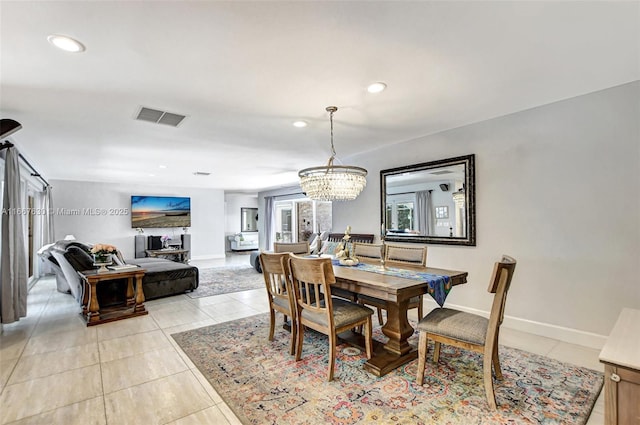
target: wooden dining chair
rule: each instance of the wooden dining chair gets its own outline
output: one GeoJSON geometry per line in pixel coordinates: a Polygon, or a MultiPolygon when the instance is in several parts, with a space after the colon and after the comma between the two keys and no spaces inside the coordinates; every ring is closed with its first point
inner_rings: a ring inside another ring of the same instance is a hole
{"type": "Polygon", "coordinates": [[[304,331],[307,327],[324,334],[328,336],[329,350],[328,381],[333,381],[336,355],[337,334],[356,327],[363,325],[365,329],[365,345],[366,355],[369,360],[372,354],[372,323],[371,318],[373,311],[367,307],[341,298],[326,296],[322,299],[311,295],[323,293],[331,294],[331,285],[336,282],[332,264],[330,258],[303,258],[290,253],[289,263],[292,279],[292,284],[296,299],[296,307],[298,328],[297,332],[296,361],[300,361],[303,347],[304,331]]]}
{"type": "Polygon", "coordinates": [[[516,265],[516,260],[506,255],[500,261],[495,263],[492,276],[488,288],[488,292],[495,294],[489,318],[474,314],[446,308],[436,308],[420,321],[417,327],[419,332],[418,368],[416,382],[421,385],[423,384],[427,352],[428,339],[432,339],[434,343],[434,362],[438,362],[440,351],[440,347],[442,343],[455,346],[483,354],[483,376],[485,391],[488,403],[492,409],[496,409],[496,403],[493,385],[492,372],[492,364],[497,379],[503,379],[498,354],[499,332],[500,326],[503,322],[506,299],[516,265]]]}
{"type": "MultiPolygon", "coordinates": [[[[420,266],[425,267],[427,256],[427,247],[424,245],[405,245],[385,244],[384,262],[385,266],[404,265],[420,266]]],[[[364,295],[359,295],[358,302],[376,307],[377,311],[379,325],[383,325],[382,310],[386,308],[386,302],[381,300],[364,295]]],[[[423,295],[411,297],[409,301],[408,309],[412,309],[417,308],[418,320],[423,317],[423,295]]]]}
{"type": "Polygon", "coordinates": [[[278,312],[283,313],[285,322],[289,316],[291,319],[291,329],[290,352],[292,356],[295,352],[295,346],[297,325],[296,320],[295,297],[292,289],[288,267],[288,253],[268,253],[264,252],[260,254],[260,261],[263,272],[263,277],[265,282],[269,304],[270,322],[270,328],[268,340],[273,341],[276,320],[275,313],[278,312]]]}
{"type": "Polygon", "coordinates": [[[279,253],[292,253],[302,255],[306,255],[310,254],[310,245],[308,240],[303,242],[295,242],[291,243],[279,242],[274,242],[274,252],[279,253]]]}
{"type": "Polygon", "coordinates": [[[383,245],[381,244],[366,243],[360,242],[353,242],[353,251],[354,255],[358,258],[362,258],[372,260],[380,260],[383,254],[382,253],[383,245]]]}

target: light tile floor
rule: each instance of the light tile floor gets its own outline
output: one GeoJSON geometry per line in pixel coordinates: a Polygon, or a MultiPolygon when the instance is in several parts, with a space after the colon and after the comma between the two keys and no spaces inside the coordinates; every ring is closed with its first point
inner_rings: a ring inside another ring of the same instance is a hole
{"type": "MultiPolygon", "coordinates": [[[[203,376],[170,337],[172,333],[223,322],[268,311],[266,297],[262,289],[195,299],[183,295],[145,302],[148,315],[87,328],[79,316],[79,308],[71,296],[56,292],[55,279],[48,277],[39,281],[28,294],[28,316],[14,324],[4,325],[0,340],[0,424],[46,424],[83,425],[164,424],[183,425],[240,424],[238,420],[203,376]]],[[[599,351],[547,338],[503,328],[500,343],[593,369],[604,370],[598,362],[599,351]]],[[[228,264],[248,263],[249,255],[230,255],[226,259],[207,262],[191,262],[200,267],[228,264]]],[[[587,425],[600,425],[604,423],[604,403],[600,395],[587,425]]]]}

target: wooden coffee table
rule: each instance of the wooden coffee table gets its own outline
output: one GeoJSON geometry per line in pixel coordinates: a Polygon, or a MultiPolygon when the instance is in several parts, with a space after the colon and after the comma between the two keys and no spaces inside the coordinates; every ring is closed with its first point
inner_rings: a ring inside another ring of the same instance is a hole
{"type": "Polygon", "coordinates": [[[85,284],[84,286],[82,306],[82,314],[88,327],[99,324],[149,314],[144,305],[145,299],[142,286],[142,279],[146,271],[140,267],[135,269],[115,271],[99,272],[96,270],[90,270],[78,272],[85,284]],[[126,292],[125,305],[101,308],[98,301],[96,291],[98,283],[117,279],[127,279],[126,292]],[[135,295],[134,292],[134,278],[135,280],[135,295]]]}

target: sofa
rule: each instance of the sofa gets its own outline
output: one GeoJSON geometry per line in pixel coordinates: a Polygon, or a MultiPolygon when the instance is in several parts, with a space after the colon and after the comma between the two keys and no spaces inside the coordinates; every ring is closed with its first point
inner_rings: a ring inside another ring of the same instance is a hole
{"type": "MultiPolygon", "coordinates": [[[[199,282],[199,272],[197,267],[160,258],[139,258],[125,260],[125,264],[135,264],[146,270],[142,281],[144,295],[147,300],[179,294],[197,289],[199,282]]],[[[57,241],[48,250],[48,259],[52,264],[52,268],[56,277],[56,283],[58,291],[70,293],[81,304],[85,285],[77,272],[94,269],[93,259],[89,253],[90,245],[77,241],[57,241]]],[[[106,282],[98,288],[98,295],[101,306],[119,302],[125,296],[121,288],[121,282],[115,280],[111,282],[106,282]]]]}
{"type": "Polygon", "coordinates": [[[259,240],[257,232],[242,232],[235,235],[228,237],[230,243],[230,247],[232,251],[242,251],[255,250],[259,249],[259,240]]]}

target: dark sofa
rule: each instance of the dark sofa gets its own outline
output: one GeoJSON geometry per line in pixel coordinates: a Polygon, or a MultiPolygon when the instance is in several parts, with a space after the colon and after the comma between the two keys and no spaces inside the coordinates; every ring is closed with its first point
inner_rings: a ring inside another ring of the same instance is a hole
{"type": "MultiPolygon", "coordinates": [[[[124,261],[128,264],[135,264],[146,270],[143,280],[143,291],[146,300],[179,294],[197,289],[199,282],[199,272],[197,267],[158,258],[137,258],[124,261]]],[[[57,242],[48,249],[48,259],[51,263],[56,277],[57,289],[62,292],[70,292],[78,302],[82,302],[83,289],[84,285],[78,273],[80,271],[94,269],[92,256],[88,253],[91,246],[78,241],[65,241],[57,242]]],[[[98,297],[103,299],[100,305],[108,305],[110,301],[115,302],[122,296],[118,280],[98,288],[98,297]]]]}

